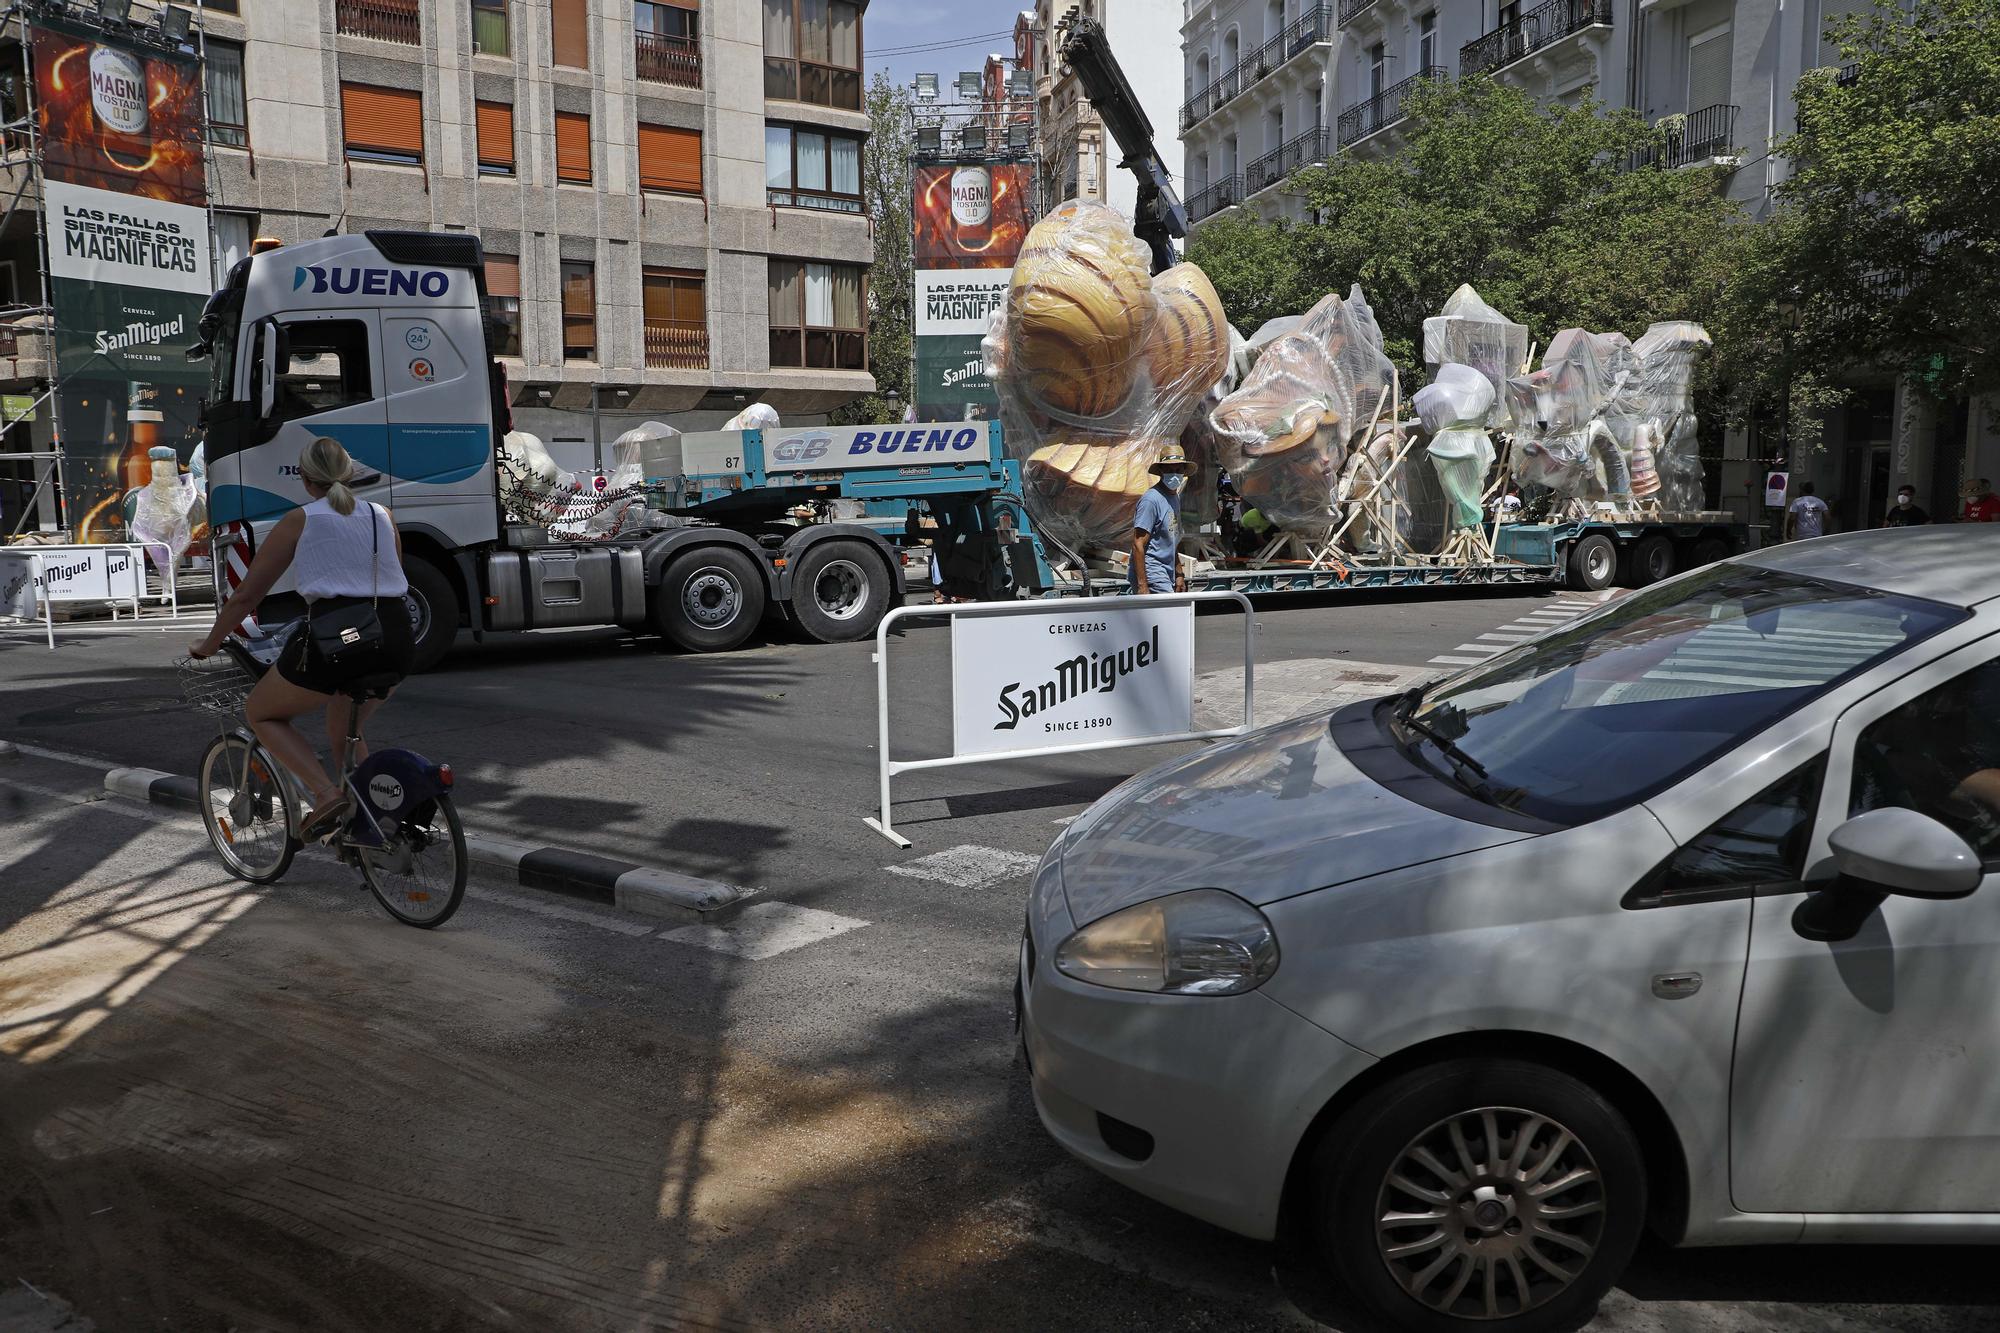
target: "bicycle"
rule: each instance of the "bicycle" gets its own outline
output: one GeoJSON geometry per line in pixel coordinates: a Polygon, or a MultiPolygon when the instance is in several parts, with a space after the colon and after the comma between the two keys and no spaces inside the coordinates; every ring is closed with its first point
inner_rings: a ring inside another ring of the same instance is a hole
{"type": "MultiPolygon", "coordinates": [[[[462,900],[469,870],[464,833],[451,796],[452,770],[405,749],[380,749],[356,765],[362,703],[385,696],[394,678],[360,678],[340,693],[351,700],[345,750],[337,784],[350,798],[353,813],[324,840],[341,862],[357,867],[376,900],[395,920],[414,927],[432,929],[452,918],[462,900]]],[[[257,639],[261,653],[232,637],[213,658],[182,660],[178,670],[188,706],[224,720],[217,737],[205,749],[198,769],[197,798],[210,843],[233,877],[258,885],[273,884],[287,872],[303,843],[300,837],[303,788],[264,748],[241,718],[250,690],[277,656],[282,636],[274,634],[257,639]]]]}

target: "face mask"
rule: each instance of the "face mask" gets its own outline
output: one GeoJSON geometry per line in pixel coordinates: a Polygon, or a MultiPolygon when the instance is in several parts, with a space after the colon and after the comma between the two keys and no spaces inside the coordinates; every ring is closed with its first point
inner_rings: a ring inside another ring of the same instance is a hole
{"type": "Polygon", "coordinates": [[[1167,474],[1162,477],[1162,484],[1169,492],[1177,493],[1182,490],[1186,480],[1185,476],[1178,474],[1167,474]]]}
{"type": "Polygon", "coordinates": [[[1897,499],[1897,504],[1899,508],[1909,508],[1913,502],[1912,497],[1908,495],[1899,495],[1897,499]]]}

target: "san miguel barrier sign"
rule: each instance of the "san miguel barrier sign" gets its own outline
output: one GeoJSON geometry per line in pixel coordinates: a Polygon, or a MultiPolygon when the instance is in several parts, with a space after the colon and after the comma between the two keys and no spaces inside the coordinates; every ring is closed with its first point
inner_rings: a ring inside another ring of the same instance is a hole
{"type": "Polygon", "coordinates": [[[1064,600],[985,603],[898,608],[883,619],[877,630],[879,815],[863,821],[900,847],[911,844],[892,827],[890,784],[894,775],[908,771],[1034,756],[1236,736],[1250,730],[1254,713],[1254,623],[1248,598],[1233,591],[1064,600]],[[908,760],[893,759],[889,731],[888,634],[893,621],[918,616],[951,617],[953,746],[951,756],[908,760]],[[1243,611],[1244,721],[1232,729],[1195,729],[1194,606],[1205,601],[1231,601],[1243,611]]]}

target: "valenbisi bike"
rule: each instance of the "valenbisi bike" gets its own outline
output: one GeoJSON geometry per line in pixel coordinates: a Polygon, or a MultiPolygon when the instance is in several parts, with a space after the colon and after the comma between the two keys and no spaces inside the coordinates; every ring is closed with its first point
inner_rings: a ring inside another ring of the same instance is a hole
{"type": "MultiPolygon", "coordinates": [[[[452,769],[405,749],[380,749],[356,764],[361,703],[383,697],[398,681],[387,676],[359,678],[340,692],[352,701],[338,784],[352,802],[352,814],[324,840],[342,862],[356,867],[379,904],[400,923],[432,929],[450,919],[462,901],[469,868],[463,829],[451,797],[452,769]]],[[[259,742],[242,718],[245,700],[282,646],[282,633],[242,642],[232,637],[214,657],[180,662],[182,691],[190,707],[223,720],[218,735],[205,749],[198,768],[197,799],[210,843],[232,876],[253,884],[273,884],[287,872],[301,846],[303,788],[259,742]]]]}

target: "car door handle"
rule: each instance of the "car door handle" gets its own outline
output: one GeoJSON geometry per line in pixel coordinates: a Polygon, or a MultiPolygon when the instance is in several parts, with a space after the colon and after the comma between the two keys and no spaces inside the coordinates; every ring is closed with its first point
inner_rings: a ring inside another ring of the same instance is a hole
{"type": "Polygon", "coordinates": [[[1677,999],[1689,997],[1698,992],[1703,983],[1703,976],[1697,972],[1656,974],[1651,980],[1651,991],[1655,997],[1663,999],[1677,999]]]}

